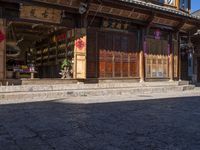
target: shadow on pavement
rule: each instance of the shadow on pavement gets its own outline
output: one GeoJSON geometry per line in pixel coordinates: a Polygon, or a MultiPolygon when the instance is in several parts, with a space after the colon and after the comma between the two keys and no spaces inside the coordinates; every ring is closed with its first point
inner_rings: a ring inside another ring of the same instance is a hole
{"type": "Polygon", "coordinates": [[[64,101],[57,101],[41,102],[5,105],[0,105],[0,150],[200,150],[200,97],[186,97],[184,98],[176,98],[156,100],[136,101],[125,101],[112,103],[90,104],[74,104],[64,103],[64,101]]]}

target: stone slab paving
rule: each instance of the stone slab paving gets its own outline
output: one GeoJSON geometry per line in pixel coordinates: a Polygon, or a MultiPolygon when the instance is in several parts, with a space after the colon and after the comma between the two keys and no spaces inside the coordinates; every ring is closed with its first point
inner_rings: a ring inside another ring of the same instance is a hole
{"type": "Polygon", "coordinates": [[[80,97],[64,99],[50,100],[40,100],[34,101],[30,100],[24,101],[1,101],[0,108],[0,150],[200,150],[200,88],[190,91],[158,94],[134,95],[91,97],[80,97]]]}

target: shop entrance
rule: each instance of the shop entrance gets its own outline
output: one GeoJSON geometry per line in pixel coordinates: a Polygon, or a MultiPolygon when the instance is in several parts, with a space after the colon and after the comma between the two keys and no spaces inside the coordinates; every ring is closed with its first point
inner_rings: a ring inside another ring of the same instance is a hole
{"type": "Polygon", "coordinates": [[[64,59],[66,58],[72,62],[74,55],[73,42],[70,41],[72,36],[74,36],[73,30],[70,30],[66,28],[61,26],[57,26],[49,24],[36,23],[13,21],[7,21],[6,57],[6,72],[7,78],[13,79],[30,78],[31,72],[34,72],[36,78],[60,78],[59,73],[61,69],[61,65],[64,59]]]}

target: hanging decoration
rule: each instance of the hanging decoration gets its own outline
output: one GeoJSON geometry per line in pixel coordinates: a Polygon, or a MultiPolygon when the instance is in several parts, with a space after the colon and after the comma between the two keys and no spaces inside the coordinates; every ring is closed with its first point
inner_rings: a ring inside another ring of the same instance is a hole
{"type": "Polygon", "coordinates": [[[83,50],[86,46],[85,42],[81,39],[78,39],[75,43],[76,48],[80,50],[83,50]]]}
{"type": "Polygon", "coordinates": [[[161,33],[160,29],[156,29],[154,33],[154,36],[156,40],[160,40],[161,37],[161,33]]]}
{"type": "Polygon", "coordinates": [[[1,30],[0,31],[0,42],[4,41],[5,40],[5,36],[1,30]]]}

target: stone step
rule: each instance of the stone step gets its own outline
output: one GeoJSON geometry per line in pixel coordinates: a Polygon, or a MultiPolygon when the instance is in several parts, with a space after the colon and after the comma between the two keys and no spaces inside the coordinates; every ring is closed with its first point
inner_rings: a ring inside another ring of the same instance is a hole
{"type": "Polygon", "coordinates": [[[144,94],[161,93],[183,91],[188,90],[192,90],[196,87],[192,85],[184,85],[182,86],[169,86],[149,87],[139,87],[119,88],[109,88],[85,89],[77,89],[73,90],[73,89],[53,91],[38,91],[20,92],[0,93],[0,100],[22,100],[26,101],[28,99],[36,99],[34,100],[43,99],[59,99],[71,97],[84,96],[102,96],[119,95],[123,95],[144,94]]]}
{"type": "MultiPolygon", "coordinates": [[[[21,92],[28,92],[51,91],[55,91],[74,90],[78,90],[82,89],[83,90],[98,89],[102,89],[127,88],[131,88],[150,87],[156,87],[179,86],[180,84],[177,80],[173,82],[152,82],[134,83],[122,83],[118,82],[114,83],[110,83],[92,84],[62,84],[48,85],[50,84],[42,85],[28,85],[10,86],[0,86],[0,93],[21,92]]],[[[186,83],[184,83],[186,84],[182,83],[181,84],[182,85],[190,85],[186,83]]]]}

